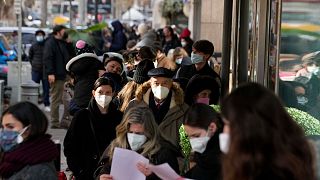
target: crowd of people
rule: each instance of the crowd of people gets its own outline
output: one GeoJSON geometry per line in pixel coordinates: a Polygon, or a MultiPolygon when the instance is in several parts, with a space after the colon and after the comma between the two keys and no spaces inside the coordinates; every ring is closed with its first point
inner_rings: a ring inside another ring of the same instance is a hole
{"type": "MultiPolygon", "coordinates": [[[[149,160],[150,164],[156,165],[167,163],[184,178],[197,179],[298,179],[308,179],[313,180],[317,179],[316,162],[317,153],[301,129],[287,113],[282,103],[274,93],[261,85],[254,83],[248,83],[241,85],[225,97],[221,97],[221,80],[219,74],[209,65],[214,51],[214,44],[207,40],[192,41],[190,31],[185,28],[179,36],[170,26],[164,27],[160,33],[151,29],[145,24],[137,25],[137,33],[129,35],[124,33],[122,24],[118,21],[113,21],[113,32],[107,30],[102,33],[102,41],[100,48],[83,40],[78,40],[73,48],[64,26],[56,26],[48,39],[44,39],[45,34],[40,31],[36,33],[37,43],[32,49],[34,55],[31,59],[33,81],[47,81],[43,87],[47,94],[50,86],[51,103],[47,101],[48,97],[45,93],[46,106],[50,106],[50,122],[37,106],[27,102],[21,102],[12,106],[4,112],[1,119],[2,127],[0,134],[0,179],[14,179],[35,176],[41,179],[55,179],[53,162],[57,157],[57,150],[46,131],[49,123],[52,128],[62,128],[59,117],[59,106],[67,93],[68,102],[64,102],[64,120],[69,119],[70,123],[63,126],[67,131],[63,145],[68,166],[76,180],[88,180],[92,179],[109,180],[114,179],[110,173],[115,147],[135,151],[149,160]],[[183,126],[191,144],[192,156],[187,163],[191,166],[186,171],[182,171],[183,154],[181,149],[179,128],[183,126]],[[221,113],[217,112],[210,106],[212,104],[221,104],[221,113]],[[40,173],[35,173],[38,169],[40,173]]],[[[149,165],[136,162],[136,168],[148,179],[159,179],[155,173],[150,170],[149,165]]]]}

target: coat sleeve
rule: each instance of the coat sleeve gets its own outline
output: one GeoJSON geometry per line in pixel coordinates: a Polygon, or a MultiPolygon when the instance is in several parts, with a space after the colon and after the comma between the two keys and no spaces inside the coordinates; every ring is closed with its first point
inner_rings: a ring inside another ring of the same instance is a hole
{"type": "Polygon", "coordinates": [[[105,150],[102,156],[99,161],[98,166],[94,173],[94,178],[97,180],[99,180],[101,175],[104,174],[110,174],[111,168],[111,162],[109,160],[109,156],[107,154],[109,150],[110,146],[110,144],[105,150]]]}
{"type": "Polygon", "coordinates": [[[45,66],[45,71],[47,75],[54,75],[55,73],[54,63],[55,61],[55,55],[54,48],[55,50],[53,43],[56,40],[49,40],[45,42],[43,57],[43,61],[45,66]]]}
{"type": "Polygon", "coordinates": [[[32,66],[32,62],[34,54],[34,45],[32,45],[29,50],[29,60],[32,66]]]}
{"type": "Polygon", "coordinates": [[[83,116],[83,113],[79,113],[82,111],[78,111],[73,118],[64,140],[64,152],[67,162],[68,166],[73,173],[77,176],[81,171],[83,169],[81,159],[80,148],[81,150],[81,129],[79,129],[82,125],[81,126],[82,119],[80,119],[81,115],[83,116]]]}
{"type": "Polygon", "coordinates": [[[114,52],[120,51],[123,47],[125,47],[126,38],[124,34],[119,32],[120,33],[117,33],[113,40],[110,48],[109,51],[114,52]]]}

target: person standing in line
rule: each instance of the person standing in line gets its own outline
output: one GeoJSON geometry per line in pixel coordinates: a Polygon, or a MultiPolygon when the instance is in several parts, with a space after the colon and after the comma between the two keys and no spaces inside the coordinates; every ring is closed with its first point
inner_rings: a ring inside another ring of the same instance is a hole
{"type": "MultiPolygon", "coordinates": [[[[105,150],[103,154],[100,159],[99,166],[95,172],[94,176],[100,180],[112,180],[113,178],[110,174],[113,157],[114,152],[115,148],[121,148],[131,150],[136,152],[148,159],[151,164],[160,165],[158,164],[167,163],[178,173],[179,171],[178,161],[175,157],[174,152],[169,148],[165,142],[163,142],[159,136],[158,130],[158,126],[155,121],[152,111],[148,107],[142,106],[137,106],[127,111],[123,118],[121,122],[116,128],[116,132],[117,136],[110,144],[105,150]]],[[[160,180],[155,174],[151,173],[150,169],[148,168],[148,164],[144,164],[138,161],[136,165],[138,170],[145,175],[147,180],[160,180]]],[[[129,175],[127,179],[130,179],[129,175]]]]}
{"type": "Polygon", "coordinates": [[[67,63],[70,58],[70,55],[68,49],[68,45],[66,41],[68,35],[66,31],[66,26],[58,25],[53,28],[53,35],[46,40],[44,47],[44,53],[43,57],[44,61],[46,75],[47,75],[51,90],[51,128],[59,128],[59,105],[61,105],[64,86],[66,79],[66,70],[65,68],[67,63]]]}
{"type": "Polygon", "coordinates": [[[105,47],[109,49],[107,50],[110,52],[118,52],[126,49],[127,39],[126,35],[125,35],[123,26],[120,21],[116,20],[111,23],[111,24],[114,30],[113,30],[112,34],[112,38],[111,42],[107,42],[107,44],[105,44],[105,47]]]}
{"type": "Polygon", "coordinates": [[[88,180],[93,179],[93,173],[98,164],[100,156],[109,145],[112,140],[116,137],[116,127],[121,121],[123,113],[117,110],[117,105],[111,100],[114,98],[115,92],[114,84],[111,79],[104,77],[100,77],[95,82],[92,91],[92,97],[87,108],[82,109],[76,112],[73,118],[64,140],[64,152],[68,166],[77,180],[88,180]]]}
{"type": "Polygon", "coordinates": [[[184,101],[184,95],[183,91],[177,83],[173,82],[172,77],[173,72],[165,68],[161,67],[159,68],[151,69],[147,74],[151,79],[140,86],[136,89],[135,99],[130,102],[126,110],[127,111],[131,108],[138,105],[144,105],[149,107],[152,111],[154,115],[156,122],[159,126],[160,137],[170,145],[176,152],[177,157],[180,156],[179,133],[179,127],[181,126],[184,115],[188,109],[188,105],[184,101]]]}
{"type": "Polygon", "coordinates": [[[316,180],[315,165],[315,157],[312,150],[312,146],[308,142],[302,129],[290,116],[285,109],[282,103],[274,93],[260,84],[254,83],[247,83],[241,85],[222,101],[221,106],[221,113],[224,124],[223,132],[219,136],[220,150],[225,153],[223,160],[223,180],[249,180],[267,180],[271,179],[292,180],[316,180]]]}
{"type": "Polygon", "coordinates": [[[0,179],[5,179],[16,180],[20,179],[27,180],[43,179],[50,180],[57,180],[57,172],[53,162],[59,157],[59,150],[52,140],[50,135],[46,133],[48,126],[48,120],[45,114],[35,105],[29,102],[20,102],[11,106],[2,114],[0,136],[0,179]]]}
{"type": "Polygon", "coordinates": [[[184,89],[191,78],[196,74],[202,75],[206,75],[210,76],[215,79],[218,84],[220,89],[221,85],[221,79],[219,75],[209,66],[208,62],[211,58],[214,52],[214,47],[213,43],[207,40],[198,40],[193,44],[192,49],[191,60],[192,64],[191,65],[181,66],[176,73],[175,77],[173,78],[179,83],[183,90],[184,89]]]}
{"type": "Polygon", "coordinates": [[[196,164],[189,170],[188,170],[184,176],[191,179],[204,180],[218,180],[222,179],[221,174],[221,158],[222,154],[219,147],[219,135],[222,131],[223,127],[223,124],[218,113],[211,107],[202,103],[196,103],[191,105],[188,111],[184,117],[183,124],[187,135],[188,135],[194,156],[193,160],[196,164]]]}
{"type": "Polygon", "coordinates": [[[32,77],[32,79],[34,82],[39,84],[41,80],[43,91],[43,103],[45,107],[44,109],[46,112],[50,112],[49,88],[49,83],[47,78],[44,74],[44,65],[43,61],[44,61],[43,57],[45,38],[45,32],[42,30],[38,30],[35,32],[36,42],[30,47],[29,54],[29,58],[31,65],[32,69],[31,73],[32,77]]]}
{"type": "Polygon", "coordinates": [[[197,103],[201,103],[209,105],[214,104],[218,104],[220,96],[219,85],[220,84],[217,84],[216,80],[210,76],[203,75],[199,75],[197,74],[192,77],[189,81],[185,90],[185,102],[190,106],[193,104],[197,103]]]}
{"type": "MultiPolygon", "coordinates": [[[[93,46],[82,40],[78,40],[76,44],[75,50],[77,55],[71,59],[66,65],[66,69],[70,74],[73,79],[72,83],[74,87],[74,93],[68,95],[72,95],[72,99],[70,101],[69,111],[70,115],[74,115],[76,111],[80,110],[80,109],[88,107],[88,105],[92,96],[92,91],[94,83],[99,76],[99,69],[103,69],[103,64],[98,58],[94,50],[95,50],[93,46]]],[[[70,87],[68,81],[66,85],[70,87]]]]}
{"type": "Polygon", "coordinates": [[[175,34],[173,29],[169,26],[165,26],[163,29],[163,34],[164,38],[162,42],[163,52],[167,55],[170,49],[175,49],[176,47],[180,47],[182,46],[179,39],[176,34],[175,34]]]}

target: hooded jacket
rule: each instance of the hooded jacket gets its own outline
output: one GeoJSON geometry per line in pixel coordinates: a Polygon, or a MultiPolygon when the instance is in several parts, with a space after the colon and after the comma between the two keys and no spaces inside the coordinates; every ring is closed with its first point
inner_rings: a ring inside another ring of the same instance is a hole
{"type": "Polygon", "coordinates": [[[114,29],[112,33],[112,38],[111,47],[109,49],[110,52],[117,52],[121,50],[126,49],[127,38],[124,33],[123,31],[123,27],[119,20],[115,20],[117,21],[114,21],[110,24],[112,25],[114,29]]]}
{"type": "MultiPolygon", "coordinates": [[[[185,114],[188,108],[188,105],[184,103],[184,97],[182,89],[180,88],[178,84],[174,82],[171,89],[172,93],[169,110],[168,111],[159,125],[159,131],[160,135],[164,140],[169,142],[177,152],[178,148],[179,150],[179,127],[181,126],[184,114],[185,114]]],[[[136,94],[136,98],[130,102],[126,111],[132,107],[134,107],[137,105],[144,105],[149,106],[149,101],[151,90],[151,84],[149,80],[148,82],[146,82],[137,89],[136,94]]]]}
{"type": "Polygon", "coordinates": [[[92,96],[92,91],[94,84],[94,83],[99,76],[98,73],[98,69],[104,66],[102,64],[101,62],[95,54],[91,53],[83,53],[73,58],[68,62],[66,66],[66,70],[72,73],[74,77],[74,95],[73,100],[76,104],[77,106],[81,108],[85,108],[87,107],[92,96]]]}

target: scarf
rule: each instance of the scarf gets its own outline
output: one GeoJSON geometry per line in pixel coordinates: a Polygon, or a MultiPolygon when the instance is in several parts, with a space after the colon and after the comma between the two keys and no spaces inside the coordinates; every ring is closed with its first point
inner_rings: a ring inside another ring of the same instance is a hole
{"type": "Polygon", "coordinates": [[[17,146],[13,151],[3,153],[3,158],[0,163],[0,177],[8,178],[26,166],[30,165],[34,165],[47,162],[51,162],[57,158],[59,154],[57,147],[51,139],[51,135],[42,135],[42,136],[29,139],[22,143],[17,146]]]}

